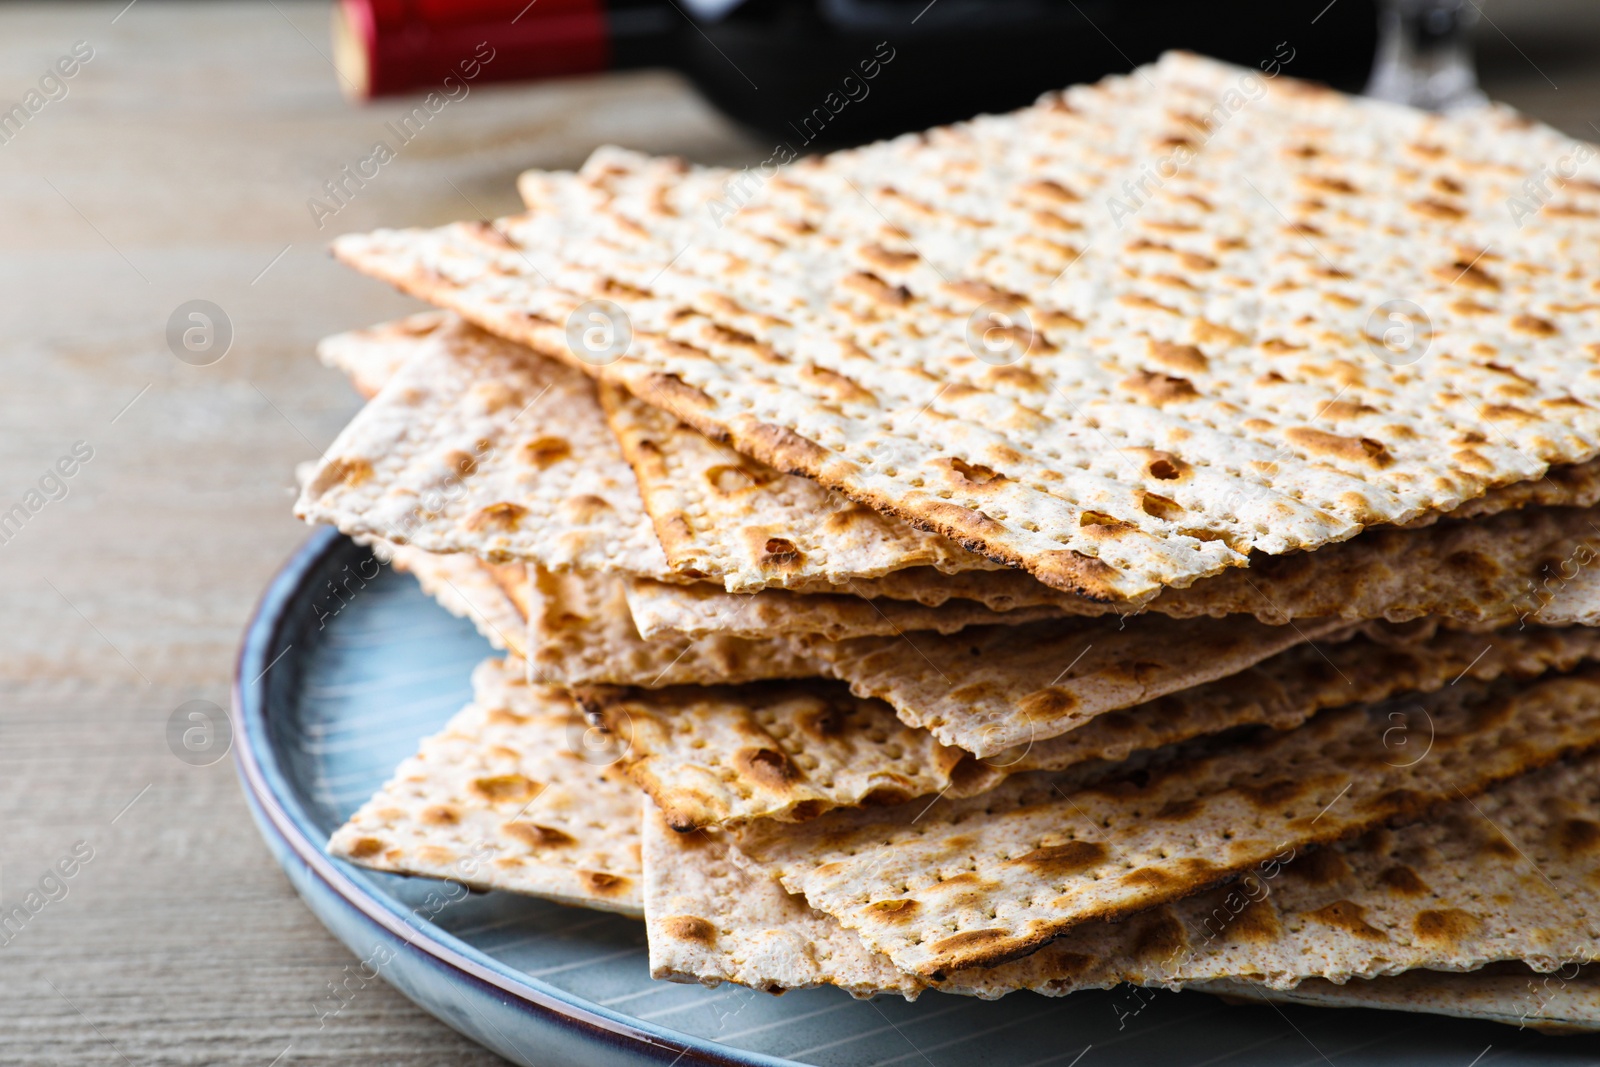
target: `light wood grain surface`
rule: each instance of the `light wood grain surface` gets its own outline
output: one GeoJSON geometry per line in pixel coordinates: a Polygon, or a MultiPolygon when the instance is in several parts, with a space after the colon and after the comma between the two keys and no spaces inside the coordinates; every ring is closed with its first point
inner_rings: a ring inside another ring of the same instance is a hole
{"type": "MultiPolygon", "coordinates": [[[[340,168],[365,156],[402,104],[353,109],[339,98],[328,54],[324,3],[171,4],[0,6],[0,111],[11,106],[81,40],[94,56],[0,151],[0,514],[20,502],[78,441],[94,453],[0,552],[0,911],[20,902],[81,841],[94,855],[19,932],[0,934],[0,1064],[487,1064],[495,1061],[382,985],[366,987],[343,1013],[320,1026],[314,1004],[353,959],[303,908],[254,832],[228,760],[192,768],[168,750],[167,721],[179,704],[196,698],[225,706],[235,646],[259,589],[306,532],[289,514],[292,467],[324,449],[358,404],[353,391],[311,357],[318,337],[409,311],[411,303],[330,263],[324,244],[334,233],[387,224],[427,224],[512,210],[515,172],[527,166],[572,166],[603,141],[716,162],[761,159],[762,151],[667,74],[641,74],[536,87],[483,87],[448,107],[321,230],[306,204],[340,168]],[[235,337],[225,359],[200,368],[174,358],[164,336],[171,311],[189,299],[209,299],[227,312],[235,337]]],[[[1542,47],[1519,22],[1519,41],[1489,40],[1492,90],[1525,108],[1590,137],[1598,78],[1592,48],[1542,47]]]]}

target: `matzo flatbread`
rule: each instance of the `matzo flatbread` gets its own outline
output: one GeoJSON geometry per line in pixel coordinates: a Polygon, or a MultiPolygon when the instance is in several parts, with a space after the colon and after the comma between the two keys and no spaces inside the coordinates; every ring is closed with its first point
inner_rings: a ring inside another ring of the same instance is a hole
{"type": "Polygon", "coordinates": [[[434,329],[339,436],[303,488],[296,513],[311,522],[328,522],[353,535],[375,537],[433,552],[465,552],[492,561],[527,558],[554,569],[574,568],[671,577],[648,518],[644,515],[635,479],[604,423],[590,381],[570,369],[457,322],[434,329]]]}
{"type": "Polygon", "coordinates": [[[459,321],[455,315],[441,311],[429,311],[370,327],[330,336],[318,343],[317,355],[324,364],[345,373],[362,396],[371,400],[411,356],[428,349],[428,338],[459,321]]]}
{"type": "Polygon", "coordinates": [[[724,175],[613,154],[592,161],[581,183],[551,183],[543,210],[489,224],[341,239],[340,258],[517,340],[578,364],[564,325],[583,303],[601,296],[626,312],[631,338],[624,355],[588,368],[753,456],[929,526],[1058,587],[1100,598],[1139,600],[1248,560],[1347,538],[1367,525],[1407,521],[1595,454],[1600,432],[1585,346],[1596,341],[1589,276],[1544,264],[1591,261],[1600,229],[1586,220],[1600,193],[1571,183],[1572,210],[1511,223],[1503,204],[1525,178],[1525,159],[1561,156],[1569,141],[1502,109],[1436,117],[1178,55],[1133,75],[1064,91],[1031,108],[795,164],[765,186],[762,197],[715,225],[704,213],[724,175]],[[1396,367],[1365,334],[1399,292],[1425,309],[1432,325],[1427,355],[1396,367]],[[1184,146],[1185,161],[1136,208],[1117,207],[1118,176],[1184,146]],[[999,306],[1013,325],[983,317],[979,334],[1022,331],[1027,351],[965,344],[972,312],[999,306]],[[1249,111],[1239,122],[1217,120],[1225,96],[1249,111]]]}
{"type": "Polygon", "coordinates": [[[788,894],[773,880],[752,877],[730,862],[725,842],[704,832],[681,834],[669,828],[660,813],[646,800],[643,834],[645,916],[652,978],[716,985],[725,980],[773,992],[824,985],[836,985],[860,997],[893,991],[913,1000],[923,983],[896,970],[886,957],[866,949],[857,935],[788,894]]]}
{"type": "Polygon", "coordinates": [[[489,565],[463,554],[431,554],[411,547],[374,542],[374,553],[390,560],[397,569],[412,573],[423,590],[454,616],[467,618],[495,648],[510,651],[519,658],[526,658],[527,648],[526,610],[497,578],[489,565]]]}
{"type": "Polygon", "coordinates": [[[332,855],[378,870],[454,880],[478,889],[501,889],[629,915],[642,915],[637,788],[585,758],[586,721],[562,691],[527,684],[517,660],[489,659],[473,671],[474,699],[439,734],[423,741],[417,755],[402,763],[391,780],[334,833],[327,848],[332,855]]]}
{"type": "Polygon", "coordinates": [[[1052,604],[998,612],[972,601],[953,599],[933,608],[912,601],[863,597],[848,593],[835,594],[766,589],[753,595],[730,593],[710,583],[672,584],[637,578],[626,583],[627,603],[640,633],[647,638],[677,634],[695,636],[714,634],[749,637],[788,635],[816,635],[831,641],[864,636],[896,635],[910,631],[955,632],[970,626],[989,624],[1012,625],[1068,614],[1052,604]]]}
{"type": "Polygon", "coordinates": [[[826,675],[846,681],[857,695],[881,698],[893,706],[906,724],[928,730],[943,742],[982,756],[1067,732],[1100,715],[1234,674],[1305,641],[1337,641],[1353,630],[1341,620],[1315,620],[1273,627],[1243,615],[1201,624],[1148,614],[1125,619],[1061,620],[1013,626],[978,626],[949,635],[916,633],[833,642],[796,638],[826,675]]]}
{"type": "MultiPolygon", "coordinates": [[[[1109,765],[1130,755],[1253,724],[1288,730],[1327,708],[1395,698],[1403,708],[1408,698],[1466,679],[1530,678],[1600,659],[1600,630],[1530,628],[1486,635],[1445,632],[1406,642],[1383,630],[1325,648],[1297,646],[1235,675],[1098,717],[1058,737],[1018,745],[981,760],[939,746],[927,732],[908,730],[881,701],[855,699],[819,684],[650,691],[599,689],[581,691],[580,701],[629,744],[624,764],[680,831],[756,819],[811,817],[827,809],[922,795],[976,796],[1013,774],[1080,767],[1087,778],[1120,770],[1109,765]]],[[[1426,740],[1395,733],[1395,748],[1421,752],[1426,740]]]]}
{"type": "Polygon", "coordinates": [[[670,563],[677,570],[722,575],[730,592],[767,587],[776,573],[840,584],[912,566],[925,566],[940,572],[995,569],[999,566],[935,533],[924,531],[832,492],[811,479],[783,473],[714,442],[663,411],[643,403],[617,387],[601,383],[600,396],[609,423],[638,478],[644,501],[670,563]]]}
{"type": "Polygon", "coordinates": [[[636,685],[648,687],[734,683],[767,679],[813,677],[818,673],[812,656],[792,646],[786,639],[747,639],[717,634],[699,638],[682,637],[647,640],[640,637],[629,612],[622,582],[615,576],[585,572],[554,573],[536,567],[532,569],[531,667],[536,678],[553,685],[636,685]]]}
{"type": "MultiPolygon", "coordinates": [[[[1400,974],[1419,967],[1470,971],[1498,961],[1520,961],[1539,970],[1530,992],[1552,993],[1575,977],[1576,966],[1599,955],[1594,929],[1600,921],[1600,795],[1595,784],[1600,761],[1592,756],[1502,783],[1475,799],[1459,798],[1428,821],[1312,850],[1285,850],[1238,882],[1135,915],[1122,922],[1079,926],[1035,954],[995,967],[960,970],[930,985],[948,992],[994,998],[1023,988],[1051,995],[1128,983],[1274,994],[1294,988],[1318,991],[1330,980],[1400,974]]],[[[794,978],[806,984],[843,983],[861,994],[877,988],[909,995],[910,975],[883,970],[888,958],[866,950],[852,932],[813,911],[771,879],[731,864],[726,842],[718,835],[673,833],[662,819],[644,826],[647,914],[652,907],[656,866],[673,889],[671,912],[684,921],[649,928],[653,964],[680,980],[734,981],[775,990],[794,978]],[[806,938],[747,953],[744,945],[796,921],[806,938]],[[806,955],[807,938],[832,947],[821,962],[806,955]],[[706,928],[689,920],[707,916],[716,924],[716,937],[694,937],[706,928]]],[[[1538,997],[1528,997],[1527,1015],[1539,1016],[1538,997]]]]}
{"type": "Polygon", "coordinates": [[[688,687],[655,691],[587,689],[579,697],[626,749],[619,765],[656,802],[669,825],[679,832],[764,818],[803,820],[839,806],[892,803],[948,789],[953,770],[966,753],[940,745],[928,732],[907,728],[883,702],[856,698],[835,683],[787,683],[735,687],[688,687]]]}
{"type": "MultiPolygon", "coordinates": [[[[1328,614],[1354,619],[1383,617],[1398,621],[1430,613],[1481,623],[1501,623],[1539,611],[1540,620],[1555,624],[1600,622],[1600,593],[1584,565],[1600,551],[1600,527],[1591,506],[1599,481],[1600,463],[1553,469],[1544,480],[1498,488],[1469,506],[1480,511],[1495,503],[1583,504],[1585,509],[1535,507],[1524,512],[1470,522],[1445,522],[1430,530],[1381,530],[1320,552],[1257,560],[1248,571],[1226,573],[1185,590],[1170,590],[1152,602],[1155,611],[1181,617],[1249,612],[1268,622],[1328,614]]],[[[722,614],[727,621],[793,619],[832,637],[857,636],[883,625],[885,615],[901,630],[924,628],[904,624],[931,619],[937,628],[952,629],[957,614],[978,622],[970,610],[929,617],[887,606],[896,599],[938,607],[954,597],[1012,613],[1024,607],[1053,608],[1064,614],[1101,614],[1114,608],[1055,590],[1018,571],[943,573],[927,566],[907,568],[835,586],[780,567],[768,574],[769,581],[800,591],[843,594],[874,599],[875,607],[828,597],[828,608],[776,594],[750,599],[741,611],[722,614]]],[[[429,313],[327,339],[318,347],[326,361],[345,370],[365,393],[375,392],[399,365],[461,335],[475,343],[485,335],[445,313],[429,313]]],[[[519,475],[512,456],[496,453],[479,464],[487,482],[513,481],[519,475]]],[[[598,432],[594,404],[577,404],[561,414],[577,424],[574,436],[586,440],[598,432]]],[[[631,558],[625,525],[600,533],[614,542],[594,545],[598,555],[631,558]]],[[[616,450],[598,451],[602,468],[615,463],[616,450]]],[[[1015,613],[1005,621],[1025,621],[1015,613]]]]}
{"type": "Polygon", "coordinates": [[[1118,917],[1195,892],[1289,849],[1348,837],[1387,822],[1417,820],[1429,808],[1600,742],[1600,676],[1589,670],[1523,685],[1464,682],[1427,696],[1394,720],[1383,705],[1324,712],[1303,726],[1210,756],[1156,768],[1142,785],[1138,778],[1062,793],[1047,775],[1018,775],[979,797],[871,811],[840,810],[799,826],[755,823],[737,832],[738,849],[757,867],[861,934],[865,942],[914,975],[933,976],[1023,956],[1085,921],[1118,917]],[[1385,739],[1399,723],[1414,731],[1424,716],[1432,732],[1431,758],[1400,764],[1385,739]]]}
{"type": "Polygon", "coordinates": [[[1308,977],[1337,981],[1397,974],[1417,967],[1466,972],[1493,961],[1518,960],[1546,972],[1600,957],[1600,760],[1590,757],[1507,781],[1475,798],[1462,797],[1422,822],[1396,830],[1377,829],[1356,840],[1311,851],[1286,849],[1239,881],[1109,924],[1085,924],[1032,955],[991,972],[956,973],[945,985],[984,996],[1020,987],[1055,994],[1128,982],[1177,988],[1195,981],[1242,977],[1272,988],[1292,988],[1308,977]]]}
{"type": "Polygon", "coordinates": [[[1328,1007],[1354,1007],[1424,1013],[1496,1022],[1558,1035],[1600,1031],[1600,976],[1592,966],[1578,969],[1565,976],[1536,974],[1523,967],[1510,966],[1465,973],[1446,973],[1418,970],[1394,977],[1337,984],[1318,979],[1309,980],[1291,991],[1265,990],[1247,981],[1225,980],[1195,986],[1231,999],[1248,1002],[1273,1001],[1328,1007]]]}

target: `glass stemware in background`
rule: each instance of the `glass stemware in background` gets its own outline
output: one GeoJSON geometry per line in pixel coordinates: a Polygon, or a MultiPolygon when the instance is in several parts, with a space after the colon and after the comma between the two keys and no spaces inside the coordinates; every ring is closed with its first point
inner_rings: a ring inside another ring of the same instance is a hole
{"type": "Polygon", "coordinates": [[[1480,106],[1488,101],[1477,84],[1469,32],[1480,14],[1472,0],[1382,0],[1379,16],[1380,34],[1375,63],[1364,94],[1374,98],[1436,111],[1448,111],[1480,106]]]}

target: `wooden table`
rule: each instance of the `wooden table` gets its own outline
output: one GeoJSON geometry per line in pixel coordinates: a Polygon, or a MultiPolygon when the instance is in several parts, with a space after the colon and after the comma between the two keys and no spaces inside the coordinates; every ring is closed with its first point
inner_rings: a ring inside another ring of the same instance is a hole
{"type": "MultiPolygon", "coordinates": [[[[337,96],[322,3],[169,5],[117,3],[0,8],[0,107],[8,107],[81,40],[94,55],[0,150],[0,516],[27,497],[63,456],[93,449],[68,480],[0,546],[0,899],[9,910],[75,849],[93,855],[19,931],[0,931],[0,1063],[151,1064],[498,1063],[379,983],[363,989],[348,1008],[320,1028],[314,1004],[354,960],[304,909],[256,836],[228,760],[197,768],[177,759],[166,741],[169,717],[190,699],[226,705],[235,643],[260,588],[306,531],[289,514],[293,465],[320,454],[358,405],[354,392],[310,355],[319,336],[405,313],[411,303],[331,263],[323,248],[333,233],[388,224],[427,224],[512,210],[515,173],[526,166],[572,166],[603,141],[711,161],[755,161],[762,150],[709,110],[673,76],[649,73],[531,88],[481,88],[446,109],[320,230],[306,204],[340,168],[365,156],[402,104],[353,109],[337,96]],[[223,308],[235,335],[225,358],[204,367],[179,361],[166,342],[168,316],[194,298],[223,308]]],[[[1580,52],[1530,58],[1496,44],[1491,89],[1581,133],[1599,80],[1580,52]]]]}

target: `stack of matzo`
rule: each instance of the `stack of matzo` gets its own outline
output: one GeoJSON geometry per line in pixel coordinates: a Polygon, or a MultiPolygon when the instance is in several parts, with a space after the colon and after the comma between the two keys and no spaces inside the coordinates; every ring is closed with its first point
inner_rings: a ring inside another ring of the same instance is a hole
{"type": "Polygon", "coordinates": [[[732,174],[603,149],[577,174],[525,174],[523,216],[343,238],[336,256],[445,310],[328,340],[321,353],[372,398],[306,479],[299,513],[368,541],[508,653],[477,668],[474,700],[332,838],[332,852],[362,864],[643,916],[656,977],[780,990],[828,983],[866,994],[1065,992],[1123,982],[1467,1014],[1554,1026],[1600,1026],[1600,990],[1580,968],[1600,955],[1600,715],[1600,523],[1600,182],[1575,177],[1519,225],[1504,206],[1539,162],[1572,156],[1565,139],[1500,108],[1442,119],[1175,54],[1133,74],[1051,95],[1032,108],[792,164],[730,218],[708,212],[732,174]],[[600,305],[627,342],[600,359],[572,339],[600,305]],[[1393,300],[1424,311],[1416,352],[1384,344],[1393,300]],[[1559,997],[1524,994],[1530,970],[1563,974],[1559,997]],[[999,350],[968,343],[973,323],[1017,342],[999,350]]]}

